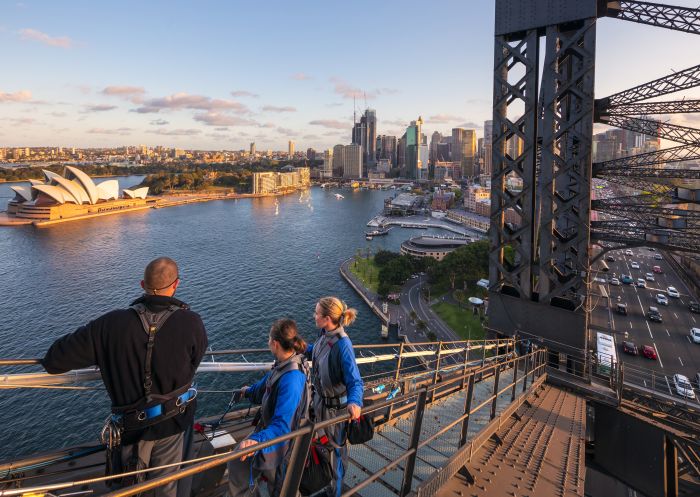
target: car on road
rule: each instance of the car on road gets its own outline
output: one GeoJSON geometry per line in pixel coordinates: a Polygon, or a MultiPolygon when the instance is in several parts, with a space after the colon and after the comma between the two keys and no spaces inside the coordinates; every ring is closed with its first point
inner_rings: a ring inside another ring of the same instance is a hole
{"type": "Polygon", "coordinates": [[[657,260],[663,260],[663,258],[661,254],[657,253],[655,254],[654,255],[654,259],[657,260]]]}
{"type": "Polygon", "coordinates": [[[689,380],[687,377],[681,374],[673,374],[673,383],[675,388],[678,395],[691,399],[695,399],[695,393],[689,380]]]}
{"type": "Polygon", "coordinates": [[[628,314],[627,309],[627,305],[623,303],[618,303],[616,307],[616,312],[623,315],[627,315],[628,314]]]}
{"type": "Polygon", "coordinates": [[[658,322],[661,323],[662,321],[662,317],[657,307],[651,306],[650,306],[647,313],[647,317],[650,321],[654,322],[658,322]]]}
{"type": "Polygon", "coordinates": [[[690,301],[688,305],[689,311],[695,313],[700,313],[700,304],[694,301],[690,301]]]}
{"type": "Polygon", "coordinates": [[[625,255],[632,256],[633,254],[632,250],[631,249],[627,249],[626,251],[625,249],[625,255]]]}
{"type": "Polygon", "coordinates": [[[654,250],[655,252],[655,248],[653,247],[647,247],[648,250],[653,252],[654,250]]]}
{"type": "Polygon", "coordinates": [[[607,255],[605,258],[606,261],[611,262],[616,262],[616,259],[611,255],[607,255]]]}
{"type": "Polygon", "coordinates": [[[632,277],[628,275],[622,275],[621,280],[622,283],[625,284],[629,285],[633,283],[634,281],[632,277]]]}
{"type": "Polygon", "coordinates": [[[594,277],[594,281],[600,283],[605,283],[607,282],[605,278],[599,277],[594,277]]]}
{"type": "Polygon", "coordinates": [[[690,336],[691,340],[695,343],[700,343],[700,328],[694,327],[690,329],[690,336]]]}
{"type": "Polygon", "coordinates": [[[655,278],[653,274],[651,273],[646,273],[645,275],[645,279],[648,281],[654,282],[655,280],[655,278]]]}
{"type": "Polygon", "coordinates": [[[615,277],[614,277],[610,280],[609,284],[615,286],[620,286],[620,284],[621,284],[619,279],[615,277]]]}
{"type": "Polygon", "coordinates": [[[654,347],[649,345],[644,345],[642,348],[642,355],[646,358],[650,359],[655,360],[657,359],[657,355],[656,351],[654,347]]]}
{"type": "Polygon", "coordinates": [[[641,278],[639,278],[638,277],[636,286],[642,288],[646,288],[646,283],[645,279],[641,278]]]}
{"type": "Polygon", "coordinates": [[[623,352],[624,352],[630,355],[638,355],[638,349],[636,345],[633,342],[629,341],[624,341],[623,344],[623,352]]]}
{"type": "Polygon", "coordinates": [[[634,261],[630,263],[630,267],[633,269],[638,269],[640,268],[639,263],[638,263],[635,261],[634,261]]]}
{"type": "Polygon", "coordinates": [[[668,298],[663,294],[657,294],[656,296],[656,300],[657,304],[664,305],[668,305],[668,298]]]}
{"type": "Polygon", "coordinates": [[[680,298],[680,294],[676,288],[672,286],[669,286],[667,289],[667,293],[669,297],[678,298],[680,298]]]}
{"type": "Polygon", "coordinates": [[[660,274],[664,273],[663,272],[660,266],[653,266],[653,273],[660,274]]]}

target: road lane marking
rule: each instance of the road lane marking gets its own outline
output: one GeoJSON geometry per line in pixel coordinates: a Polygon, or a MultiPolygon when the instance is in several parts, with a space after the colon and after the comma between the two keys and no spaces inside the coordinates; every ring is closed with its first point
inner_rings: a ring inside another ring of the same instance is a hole
{"type": "Polygon", "coordinates": [[[678,319],[679,319],[678,315],[674,312],[673,313],[675,318],[678,319]]]}
{"type": "Polygon", "coordinates": [[[688,343],[692,343],[692,342],[689,336],[686,335],[686,339],[690,342],[688,343]]]}
{"type": "Polygon", "coordinates": [[[654,338],[651,331],[648,321],[645,321],[646,324],[649,332],[649,334],[652,340],[654,339],[654,338]]]}
{"type": "Polygon", "coordinates": [[[657,356],[658,359],[661,367],[663,368],[663,363],[662,363],[658,349],[654,341],[653,343],[654,349],[656,350],[657,356]]]}
{"type": "Polygon", "coordinates": [[[644,313],[644,308],[641,302],[641,300],[639,296],[640,295],[637,295],[638,301],[643,315],[644,313]]]}
{"type": "Polygon", "coordinates": [[[692,319],[695,324],[696,322],[696,321],[694,317],[695,316],[691,316],[691,320],[692,319]]]}
{"type": "Polygon", "coordinates": [[[633,327],[633,326],[632,322],[629,323],[631,330],[633,327]]]}
{"type": "Polygon", "coordinates": [[[665,330],[668,336],[670,337],[670,334],[667,328],[666,330],[665,330]]]}
{"type": "Polygon", "coordinates": [[[685,365],[683,363],[681,357],[678,357],[679,361],[680,362],[682,367],[685,365]]]}
{"type": "Polygon", "coordinates": [[[664,375],[669,392],[669,394],[673,395],[670,385],[668,381],[668,378],[664,375]]]}

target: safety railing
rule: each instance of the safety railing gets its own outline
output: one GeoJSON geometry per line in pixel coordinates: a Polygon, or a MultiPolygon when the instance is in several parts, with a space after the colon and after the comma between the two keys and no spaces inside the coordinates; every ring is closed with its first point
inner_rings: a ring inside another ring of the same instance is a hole
{"type": "MultiPolygon", "coordinates": [[[[353,495],[377,480],[386,473],[403,464],[403,482],[398,495],[405,496],[413,490],[414,473],[417,455],[421,448],[456,426],[461,426],[460,447],[467,447],[471,454],[477,450],[493,432],[486,436],[482,431],[469,442],[468,436],[469,422],[478,413],[487,412],[491,422],[485,429],[494,431],[501,427],[504,414],[512,411],[512,406],[497,417],[498,399],[510,391],[510,403],[515,402],[519,388],[523,393],[541,384],[546,376],[546,350],[540,349],[521,356],[509,353],[482,365],[452,372],[448,375],[437,377],[416,389],[376,403],[364,408],[362,414],[383,417],[387,412],[410,405],[413,418],[408,447],[396,458],[343,493],[343,497],[353,495]],[[421,439],[423,416],[430,399],[437,398],[446,392],[467,389],[464,411],[439,431],[421,439]],[[493,376],[493,387],[490,394],[480,400],[479,405],[473,406],[475,383],[493,376]],[[511,380],[506,385],[502,383],[503,371],[513,370],[511,380]]],[[[115,475],[49,485],[0,490],[0,497],[9,497],[29,493],[42,493],[97,484],[129,475],[144,474],[167,467],[180,467],[176,472],[108,493],[107,497],[126,497],[138,494],[253,454],[259,450],[286,441],[293,441],[291,453],[281,495],[285,497],[296,495],[309,449],[316,431],[349,421],[349,415],[342,415],[332,419],[303,426],[291,433],[242,450],[233,450],[176,464],[115,475]]]]}

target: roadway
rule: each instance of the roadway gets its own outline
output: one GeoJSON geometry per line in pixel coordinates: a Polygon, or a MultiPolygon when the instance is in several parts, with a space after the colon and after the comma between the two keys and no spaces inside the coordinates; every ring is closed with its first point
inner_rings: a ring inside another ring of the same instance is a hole
{"type": "Polygon", "coordinates": [[[624,250],[609,252],[617,261],[608,263],[609,273],[598,272],[596,276],[610,278],[614,272],[619,279],[624,274],[632,275],[635,284],[615,286],[594,281],[592,291],[595,308],[591,314],[591,326],[593,330],[612,331],[618,346],[617,351],[620,360],[641,373],[628,375],[627,379],[649,388],[654,388],[674,394],[671,378],[676,373],[684,374],[695,384],[695,374],[700,372],[700,344],[692,343],[689,333],[691,327],[700,327],[700,314],[693,314],[688,309],[688,302],[694,299],[673,266],[666,259],[670,254],[662,253],[663,260],[655,260],[653,255],[661,253],[643,248],[633,248],[633,256],[625,255],[624,250]],[[634,342],[641,351],[642,345],[651,345],[656,349],[658,358],[655,362],[640,355],[635,357],[622,352],[622,343],[625,339],[634,342]],[[658,307],[664,322],[651,322],[646,317],[649,306],[658,307]],[[645,273],[653,273],[655,281],[647,281],[647,288],[636,287],[637,278],[645,278],[645,273]],[[658,293],[667,294],[669,306],[660,305],[655,301],[658,293]],[[609,304],[613,309],[608,309],[608,299],[597,297],[601,283],[610,296],[609,304]],[[618,301],[627,304],[627,315],[618,314],[615,310],[618,301]],[[668,297],[666,288],[673,285],[680,293],[680,298],[668,297]],[[657,265],[661,267],[663,274],[654,274],[652,268],[657,265]],[[632,260],[640,264],[640,269],[631,269],[632,260]],[[653,379],[643,371],[658,373],[653,379]]]}

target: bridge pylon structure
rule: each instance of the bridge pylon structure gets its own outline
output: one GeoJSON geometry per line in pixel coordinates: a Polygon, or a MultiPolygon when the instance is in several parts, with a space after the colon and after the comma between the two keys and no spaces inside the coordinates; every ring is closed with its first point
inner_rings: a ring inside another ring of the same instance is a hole
{"type": "Polygon", "coordinates": [[[496,0],[493,112],[489,298],[489,326],[501,335],[538,338],[551,350],[571,356],[571,364],[588,350],[589,294],[593,281],[593,264],[605,251],[625,246],[647,245],[672,250],[695,250],[700,240],[700,181],[700,171],[684,167],[684,161],[700,159],[700,130],[646,117],[700,111],[700,100],[647,101],[700,86],[700,65],[689,68],[596,100],[594,92],[597,19],[607,17],[700,35],[700,10],[633,0],[496,0]],[[679,143],[674,147],[598,163],[592,163],[593,127],[594,121],[679,143]],[[594,199],[591,192],[594,177],[618,185],[618,198],[594,199]]]}

